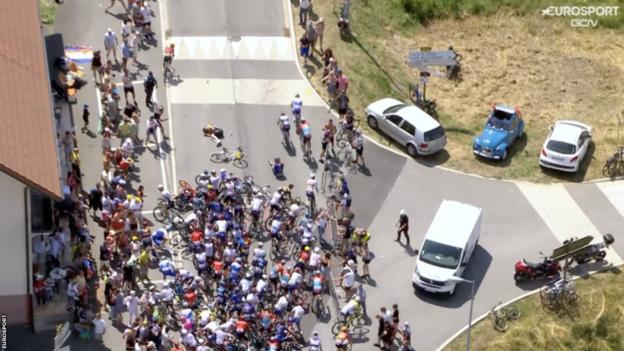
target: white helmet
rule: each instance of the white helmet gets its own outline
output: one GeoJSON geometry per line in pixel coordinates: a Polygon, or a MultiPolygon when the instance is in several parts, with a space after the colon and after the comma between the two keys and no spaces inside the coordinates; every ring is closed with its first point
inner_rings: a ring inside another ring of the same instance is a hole
{"type": "Polygon", "coordinates": [[[158,190],[160,191],[164,190],[164,186],[161,184],[158,185],[158,190]]]}

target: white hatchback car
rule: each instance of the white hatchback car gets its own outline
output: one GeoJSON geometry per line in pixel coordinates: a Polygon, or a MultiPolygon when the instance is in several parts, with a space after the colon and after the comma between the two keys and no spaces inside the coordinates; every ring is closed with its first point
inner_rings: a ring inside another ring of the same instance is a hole
{"type": "Polygon", "coordinates": [[[591,127],[579,122],[568,120],[562,120],[555,123],[550,129],[550,133],[545,142],[542,149],[539,160],[540,166],[571,173],[577,172],[591,142],[591,127]]]}
{"type": "Polygon", "coordinates": [[[372,103],[366,107],[367,121],[372,128],[380,130],[407,149],[407,153],[412,157],[419,155],[430,155],[443,149],[446,144],[447,140],[444,130],[438,121],[414,105],[407,105],[398,100],[390,98],[385,98],[372,103]]]}

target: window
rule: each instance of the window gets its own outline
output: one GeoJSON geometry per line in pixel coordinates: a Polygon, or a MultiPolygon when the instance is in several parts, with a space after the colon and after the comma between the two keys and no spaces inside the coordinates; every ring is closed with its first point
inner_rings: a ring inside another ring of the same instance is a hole
{"type": "Polygon", "coordinates": [[[400,116],[396,115],[391,115],[387,117],[387,120],[396,125],[397,127],[400,124],[403,119],[400,116]]]}
{"type": "Polygon", "coordinates": [[[31,228],[32,232],[37,233],[48,232],[53,229],[53,223],[52,202],[50,198],[38,191],[31,188],[30,192],[31,210],[31,228]]]}
{"type": "Polygon", "coordinates": [[[570,155],[575,153],[576,151],[576,147],[574,144],[570,144],[568,143],[555,140],[550,140],[547,145],[547,149],[558,153],[563,154],[570,155]]]}
{"type": "Polygon", "coordinates": [[[406,106],[404,104],[400,104],[398,105],[392,106],[388,108],[384,111],[383,112],[384,116],[386,114],[392,113],[396,113],[396,112],[406,106]]]}
{"type": "Polygon", "coordinates": [[[462,252],[461,248],[446,245],[429,240],[425,240],[420,256],[420,261],[444,268],[455,268],[459,265],[462,252]]]}
{"type": "Polygon", "coordinates": [[[415,136],[415,128],[413,125],[406,121],[405,120],[401,126],[401,129],[408,133],[409,135],[414,136],[415,136]]]}
{"type": "Polygon", "coordinates": [[[445,132],[441,125],[437,127],[424,133],[424,140],[425,142],[429,142],[441,138],[445,135],[445,132]]]}

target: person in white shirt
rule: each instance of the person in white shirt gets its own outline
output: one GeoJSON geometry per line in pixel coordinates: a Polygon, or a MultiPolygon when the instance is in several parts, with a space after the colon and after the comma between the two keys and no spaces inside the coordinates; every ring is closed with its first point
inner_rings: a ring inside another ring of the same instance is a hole
{"type": "Polygon", "coordinates": [[[124,303],[126,304],[129,316],[129,321],[128,325],[132,325],[138,316],[139,314],[139,299],[136,295],[136,291],[130,291],[130,295],[126,297],[124,303]]]}
{"type": "Polygon", "coordinates": [[[308,17],[308,13],[311,5],[311,1],[309,0],[300,0],[300,13],[299,11],[300,25],[301,25],[305,28],[307,23],[308,17]]]}
{"type": "Polygon", "coordinates": [[[349,300],[349,302],[344,306],[342,308],[340,312],[343,319],[344,320],[359,309],[360,304],[358,295],[354,298],[349,300]]]}
{"type": "Polygon", "coordinates": [[[154,35],[154,34],[151,29],[151,25],[152,17],[154,16],[154,12],[153,11],[146,2],[144,2],[144,6],[141,7],[140,12],[143,18],[142,25],[143,23],[143,32],[146,38],[151,39],[153,39],[154,35]]]}
{"type": "Polygon", "coordinates": [[[94,327],[94,339],[101,342],[103,338],[103,335],[106,331],[107,323],[102,317],[100,313],[98,313],[92,323],[93,323],[94,327]]]}
{"type": "Polygon", "coordinates": [[[157,137],[156,135],[157,129],[159,125],[158,121],[152,116],[146,121],[146,137],[145,135],[144,145],[147,146],[149,140],[152,139],[149,137],[153,135],[154,143],[158,143],[157,137]]]}
{"type": "Polygon", "coordinates": [[[117,47],[119,44],[118,40],[116,35],[110,27],[105,34],[104,37],[104,48],[105,46],[107,60],[111,59],[110,58],[110,54],[112,53],[115,61],[118,65],[117,51],[117,47]]]}
{"type": "Polygon", "coordinates": [[[132,94],[133,102],[136,106],[136,100],[135,93],[131,77],[130,76],[128,69],[124,69],[121,78],[123,85],[124,94],[127,105],[129,103],[128,98],[128,93],[132,94]]]}
{"type": "Polygon", "coordinates": [[[288,286],[290,291],[298,288],[302,280],[303,280],[303,276],[298,268],[291,274],[289,281],[288,282],[288,286]]]}
{"type": "Polygon", "coordinates": [[[263,275],[262,278],[257,281],[256,286],[256,292],[259,294],[261,294],[264,290],[267,284],[266,281],[266,275],[263,275]]]}
{"type": "Polygon", "coordinates": [[[305,313],[305,312],[304,308],[300,305],[299,304],[295,306],[291,309],[291,311],[292,317],[297,325],[298,329],[300,328],[300,322],[302,319],[305,313]]]}
{"type": "Polygon", "coordinates": [[[312,173],[308,179],[306,183],[306,194],[309,198],[310,196],[314,197],[315,193],[318,189],[317,184],[318,183],[314,173],[312,173]]]}
{"type": "Polygon", "coordinates": [[[255,260],[256,259],[263,259],[266,257],[266,253],[263,247],[262,243],[259,243],[258,247],[254,248],[253,255],[255,260]]]}
{"type": "Polygon", "coordinates": [[[317,266],[318,268],[321,261],[320,247],[315,247],[313,252],[310,256],[309,263],[308,263],[311,268],[311,270],[316,270],[317,266]]]}
{"type": "Polygon", "coordinates": [[[280,315],[284,312],[288,305],[288,300],[285,295],[282,295],[278,300],[274,306],[276,314],[280,315]]]}
{"type": "Polygon", "coordinates": [[[321,340],[318,331],[313,331],[312,335],[309,340],[309,347],[308,351],[320,351],[321,349],[321,340]]]}
{"type": "Polygon", "coordinates": [[[353,292],[354,282],[355,277],[353,271],[350,267],[346,266],[342,269],[342,273],[340,277],[334,280],[341,282],[341,284],[340,284],[344,291],[346,298],[350,298],[353,292]]]}

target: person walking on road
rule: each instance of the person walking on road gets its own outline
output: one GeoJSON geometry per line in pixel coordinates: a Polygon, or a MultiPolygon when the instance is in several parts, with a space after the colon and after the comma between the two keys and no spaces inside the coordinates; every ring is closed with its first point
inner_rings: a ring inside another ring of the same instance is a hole
{"type": "Polygon", "coordinates": [[[304,29],[306,26],[309,12],[311,5],[311,0],[301,0],[300,3],[300,9],[299,14],[300,24],[304,29]]]}
{"type": "Polygon", "coordinates": [[[126,104],[129,105],[128,97],[128,93],[132,94],[133,101],[133,105],[136,105],[136,98],[133,84],[132,79],[127,68],[124,68],[121,79],[123,84],[123,88],[125,100],[126,100],[126,104]]]}
{"type": "Polygon", "coordinates": [[[101,51],[97,50],[93,52],[93,56],[91,62],[91,69],[93,73],[94,79],[95,84],[102,84],[103,74],[103,66],[101,58],[101,51]],[[99,83],[98,82],[97,76],[98,78],[99,76],[99,83]]]}
{"type": "Polygon", "coordinates": [[[89,110],[89,106],[88,104],[84,104],[83,108],[83,112],[82,116],[83,122],[84,123],[82,129],[80,130],[84,133],[85,131],[88,132],[89,118],[90,114],[89,110]]]}
{"type": "Polygon", "coordinates": [[[134,290],[130,291],[130,295],[125,298],[124,302],[127,307],[128,312],[129,316],[129,321],[128,325],[132,325],[138,316],[139,314],[139,299],[136,295],[136,293],[134,290]]]}
{"type": "Polygon", "coordinates": [[[116,35],[111,28],[108,28],[107,32],[105,33],[104,40],[104,45],[106,52],[106,58],[108,59],[110,58],[110,54],[112,53],[116,63],[118,63],[117,52],[117,47],[119,44],[118,40],[116,35]]]}
{"type": "Polygon", "coordinates": [[[145,90],[146,95],[145,102],[146,106],[150,109],[153,105],[152,98],[154,91],[157,87],[157,81],[152,71],[149,71],[148,76],[144,79],[144,83],[143,83],[145,90]]]}
{"type": "Polygon", "coordinates": [[[397,238],[394,240],[400,242],[401,237],[401,233],[405,235],[407,245],[410,245],[410,241],[408,233],[409,227],[409,219],[407,215],[406,210],[402,209],[400,213],[399,219],[396,225],[398,227],[397,234],[397,238]]]}

